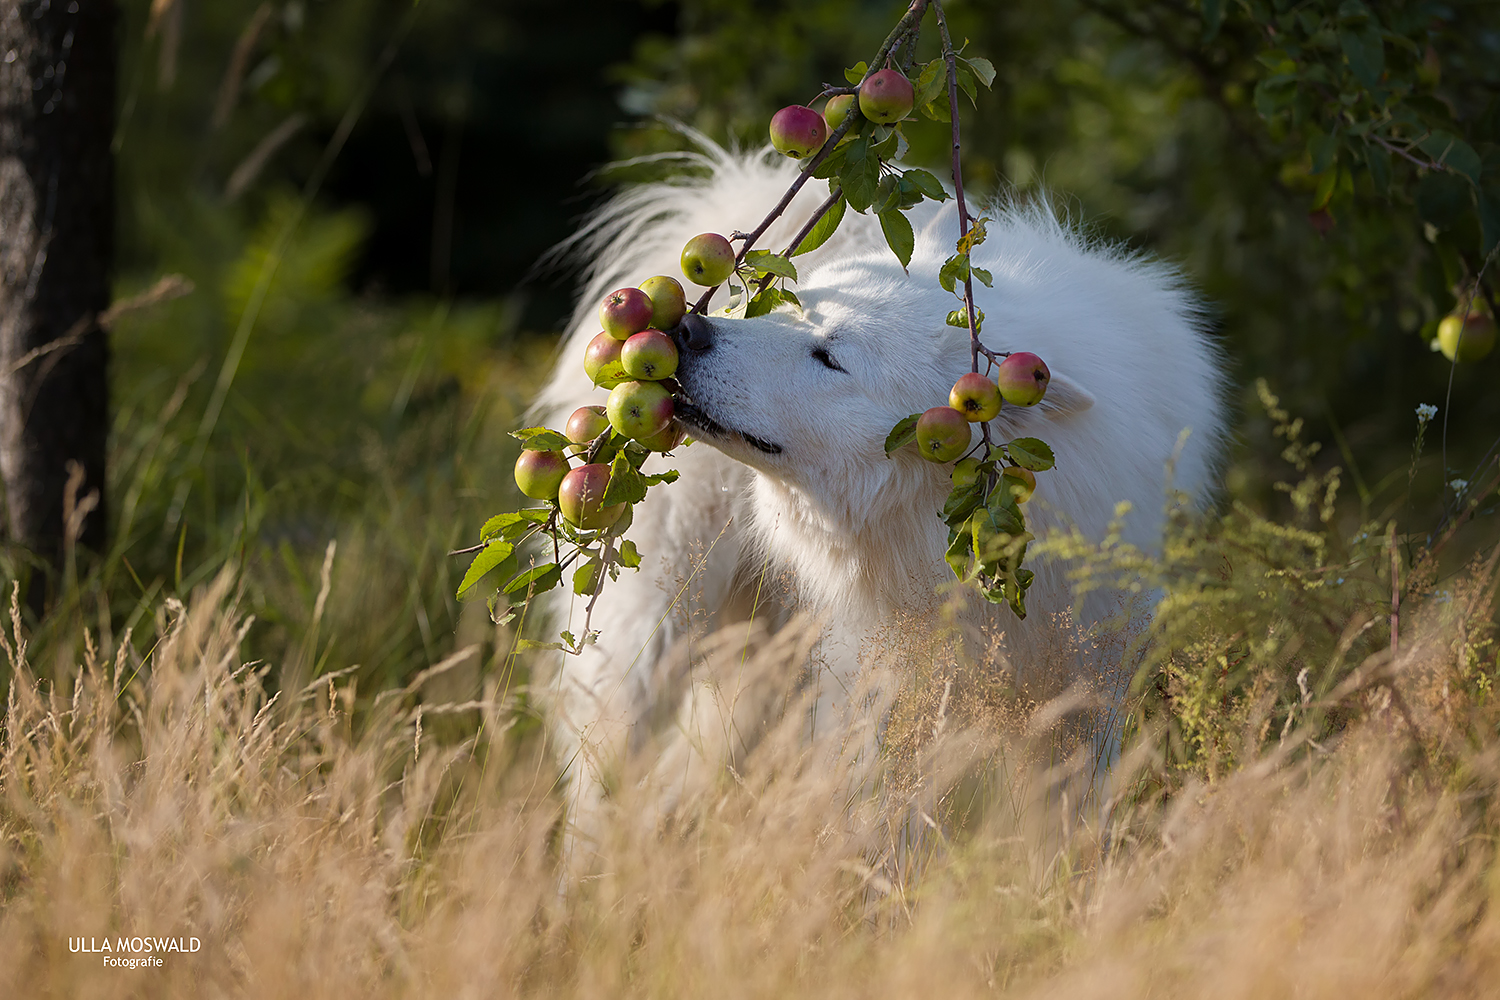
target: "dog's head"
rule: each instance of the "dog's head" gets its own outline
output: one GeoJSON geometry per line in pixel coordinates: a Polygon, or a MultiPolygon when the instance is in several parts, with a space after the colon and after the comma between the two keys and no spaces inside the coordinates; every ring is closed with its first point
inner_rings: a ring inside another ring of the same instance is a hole
{"type": "MultiPolygon", "coordinates": [[[[858,261],[859,275],[843,275],[838,265],[822,269],[816,286],[798,288],[805,307],[746,320],[689,315],[673,333],[680,349],[678,416],[694,437],[803,494],[826,514],[850,525],[880,514],[879,497],[895,475],[946,480],[946,470],[921,461],[909,448],[888,460],[883,445],[893,426],[905,416],[945,403],[954,380],[971,367],[968,331],[943,324],[943,302],[914,290],[915,281],[893,263],[858,261]]],[[[1057,371],[1043,407],[1023,416],[1007,411],[995,422],[1000,441],[1015,434],[1018,424],[1080,412],[1094,404],[1091,396],[1057,371]]]]}

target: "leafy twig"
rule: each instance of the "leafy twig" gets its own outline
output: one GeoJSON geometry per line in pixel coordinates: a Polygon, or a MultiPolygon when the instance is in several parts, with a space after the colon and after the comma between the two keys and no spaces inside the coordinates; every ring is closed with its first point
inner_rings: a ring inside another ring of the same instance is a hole
{"type": "MultiPolygon", "coordinates": [[[[952,139],[951,160],[961,241],[969,233],[970,225],[962,182],[961,161],[960,120],[957,79],[957,54],[953,47],[940,2],[933,2],[933,8],[942,41],[943,55],[947,70],[952,139]]],[[[977,328],[970,269],[965,269],[964,283],[964,301],[970,338],[971,358],[971,372],[979,372],[979,357],[982,350],[977,328]]],[[[989,426],[986,420],[979,425],[987,452],[992,446],[989,426]]]]}
{"type": "MultiPolygon", "coordinates": [[[[736,256],[735,267],[739,267],[747,253],[777,218],[781,216],[794,198],[823,161],[829,156],[857,119],[850,113],[828,137],[820,151],[810,160],[780,200],[754,230],[744,236],[744,242],[736,256]]],[[[878,70],[896,45],[911,31],[918,26],[930,0],[913,0],[907,11],[888,36],[867,69],[866,77],[878,70]]],[[[692,307],[691,312],[702,314],[706,312],[710,300],[720,286],[716,285],[707,290],[692,307]]]]}

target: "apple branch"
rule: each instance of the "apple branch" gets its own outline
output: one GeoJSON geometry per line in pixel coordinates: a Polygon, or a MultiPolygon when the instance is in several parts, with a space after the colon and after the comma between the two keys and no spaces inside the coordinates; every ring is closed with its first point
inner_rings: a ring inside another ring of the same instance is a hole
{"type": "MultiPolygon", "coordinates": [[[[744,241],[736,256],[735,267],[739,266],[749,250],[754,248],[756,242],[785,210],[818,167],[831,153],[856,120],[852,113],[831,133],[820,150],[807,164],[780,200],[754,230],[744,236],[744,241]]],[[[867,68],[866,77],[878,70],[897,45],[910,33],[920,30],[920,21],[930,1],[936,9],[935,0],[912,0],[906,12],[888,35],[867,68]]],[[[709,288],[692,307],[692,313],[706,313],[709,302],[720,286],[716,285],[709,288]]],[[[845,92],[856,92],[857,87],[845,92]]],[[[950,62],[950,79],[952,71],[950,62]]]]}
{"type": "MultiPolygon", "coordinates": [[[[953,46],[940,1],[933,0],[932,5],[943,47],[943,56],[947,70],[949,107],[952,129],[951,161],[961,242],[969,233],[971,222],[966,206],[961,169],[960,112],[957,81],[957,54],[953,46]]],[[[971,276],[966,270],[963,286],[971,352],[971,371],[978,374],[981,351],[993,360],[994,355],[984,349],[980,343],[977,328],[971,276]]],[[[991,446],[989,422],[981,422],[981,432],[987,448],[991,446]]]]}

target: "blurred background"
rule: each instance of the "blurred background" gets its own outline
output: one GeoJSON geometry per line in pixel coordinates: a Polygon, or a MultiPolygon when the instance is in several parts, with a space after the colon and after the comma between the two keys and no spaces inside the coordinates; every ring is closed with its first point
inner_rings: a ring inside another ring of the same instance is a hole
{"type": "MultiPolygon", "coordinates": [[[[617,183],[643,174],[608,164],[684,144],[662,119],[687,122],[726,144],[761,145],[772,112],[807,100],[878,46],[905,4],[883,0],[577,0],[568,4],[411,0],[121,0],[116,298],[137,294],[173,272],[193,282],[192,294],[123,318],[113,332],[110,552],[79,570],[76,590],[54,618],[112,634],[151,628],[156,605],[235,564],[258,624],[248,643],[268,659],[294,648],[312,671],[338,631],[339,659],[378,687],[406,678],[453,648],[455,631],[489,643],[490,669],[504,658],[483,611],[452,599],[464,562],[445,553],[475,540],[481,520],[513,503],[511,429],[550,365],[574,292],[568,267],[535,265],[617,183]],[[256,287],[268,255],[282,260],[269,287],[256,287]],[[334,581],[326,609],[316,599],[325,573],[334,581]]],[[[1322,190],[1303,134],[1262,116],[1258,88],[1270,66],[1253,18],[1228,19],[1209,37],[1198,5],[1070,0],[1028,4],[952,0],[952,31],[997,67],[995,85],[964,113],[966,184],[985,192],[1049,190],[1082,227],[1176,262],[1205,297],[1233,374],[1239,433],[1222,500],[1274,510],[1285,464],[1252,386],[1263,377],[1345,473],[1350,528],[1398,509],[1412,532],[1436,527],[1452,499],[1443,483],[1470,475],[1500,434],[1500,355],[1456,369],[1427,344],[1468,264],[1445,240],[1478,240],[1406,197],[1380,197],[1356,171],[1322,190]],[[1441,407],[1412,476],[1419,403],[1441,407]]],[[[1411,58],[1466,135],[1499,138],[1500,21],[1491,2],[1420,6],[1430,44],[1411,58]]],[[[942,167],[947,127],[923,119],[910,128],[913,162],[942,167]]],[[[1173,391],[1172,385],[1140,385],[1142,396],[1173,391]]]]}

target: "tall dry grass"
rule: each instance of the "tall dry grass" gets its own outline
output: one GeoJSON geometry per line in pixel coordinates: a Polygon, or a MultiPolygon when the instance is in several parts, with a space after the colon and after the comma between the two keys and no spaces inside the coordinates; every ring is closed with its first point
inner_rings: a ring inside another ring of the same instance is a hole
{"type": "Polygon", "coordinates": [[[1339,723],[1297,724],[1212,780],[1183,779],[1169,797],[1129,794],[1164,764],[1150,738],[1127,747],[1107,814],[1076,808],[1091,786],[1083,751],[1056,753],[1056,704],[962,717],[920,692],[892,713],[913,736],[882,774],[858,769],[843,743],[807,744],[788,674],[805,649],[791,634],[753,637],[739,677],[770,708],[734,721],[761,729],[757,741],[693,740],[676,772],[642,762],[622,776],[592,845],[598,856],[585,871],[562,864],[564,801],[554,760],[524,720],[528,698],[492,677],[477,701],[442,705],[431,691],[473,653],[462,649],[408,686],[361,698],[353,670],[270,695],[271,665],[240,662],[246,623],[228,576],[160,609],[153,647],[137,651],[126,638],[108,658],[91,644],[66,680],[47,684],[30,671],[24,624],[13,619],[2,644],[14,670],[0,756],[0,995],[11,997],[782,996],[1488,996],[1500,971],[1500,871],[1495,865],[1500,748],[1493,705],[1468,676],[1489,663],[1494,559],[1474,565],[1454,597],[1426,606],[1395,661],[1379,652],[1348,673],[1335,692],[1339,723]],[[72,952],[69,939],[195,935],[202,950],[165,956],[163,968],[109,969],[103,955],[72,952]]]}

